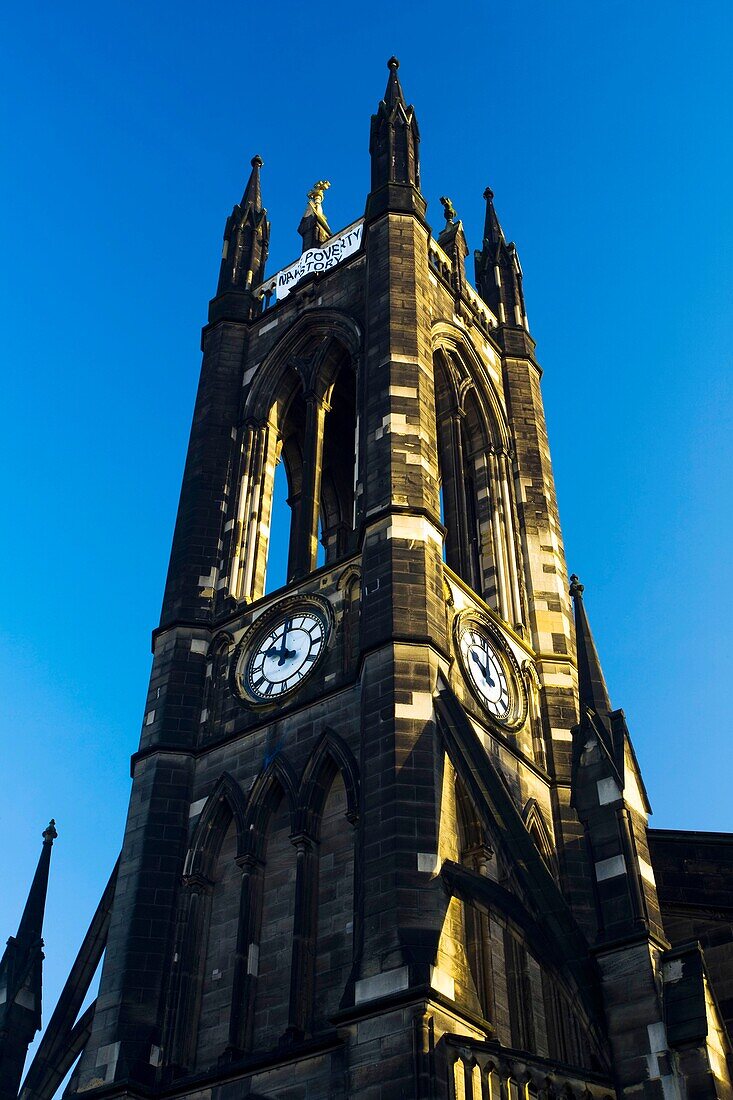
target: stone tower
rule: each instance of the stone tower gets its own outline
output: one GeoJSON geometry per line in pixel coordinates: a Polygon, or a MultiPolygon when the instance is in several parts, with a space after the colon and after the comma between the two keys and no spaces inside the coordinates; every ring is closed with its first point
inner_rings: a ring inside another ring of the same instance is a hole
{"type": "MultiPolygon", "coordinates": [[[[698,946],[669,948],[646,834],[649,808],[622,712],[611,708],[577,578],[568,585],[533,339],[529,333],[517,250],[506,240],[487,189],[485,232],[470,285],[463,227],[446,197],[444,229],[434,238],[420,186],[418,125],[391,58],[387,88],[370,125],[371,184],[363,217],[334,236],[322,211],[326,180],[313,187],[300,228],[305,252],[287,269],[265,277],[269,233],[257,156],[243,197],[226,223],[220,279],[203,334],[203,363],[139,750],[133,758],[133,791],[112,907],[101,985],[69,1092],[134,1098],[491,1098],[730,1096],[725,1029],[698,946]],[[274,484],[278,465],[286,471],[291,522],[285,587],[266,589],[274,484]]],[[[25,1100],[49,1100],[49,1089],[27,1087],[25,1100]]]]}

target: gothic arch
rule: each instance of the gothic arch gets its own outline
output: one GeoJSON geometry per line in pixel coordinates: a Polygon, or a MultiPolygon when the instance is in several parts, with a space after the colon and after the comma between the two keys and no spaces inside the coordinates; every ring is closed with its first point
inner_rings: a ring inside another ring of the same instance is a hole
{"type": "Polygon", "coordinates": [[[440,350],[450,355],[456,374],[459,406],[463,412],[463,400],[466,393],[473,388],[486,416],[486,421],[492,445],[510,449],[511,435],[508,423],[495,388],[488,374],[487,369],[466,332],[454,324],[446,321],[438,321],[432,327],[432,342],[433,352],[440,350]]]}
{"type": "Polygon", "coordinates": [[[439,456],[442,482],[447,563],[512,626],[522,625],[522,572],[511,453],[511,433],[496,387],[468,335],[455,325],[441,321],[432,326],[439,456]]]}
{"type": "Polygon", "coordinates": [[[247,809],[247,854],[243,862],[243,884],[240,914],[240,959],[230,1032],[230,1043],[235,1049],[260,1051],[275,1046],[285,1033],[290,1017],[290,991],[295,965],[293,956],[297,951],[297,927],[299,862],[296,829],[296,781],[287,759],[279,752],[260,774],[253,785],[247,809]],[[245,960],[253,949],[258,964],[251,971],[245,960]],[[272,1003],[267,997],[274,992],[276,1000],[272,1003]]]}
{"type": "Polygon", "coordinates": [[[222,708],[227,688],[229,665],[229,654],[234,644],[233,636],[227,631],[221,631],[212,639],[207,652],[207,676],[202,711],[201,736],[205,738],[215,736],[220,729],[222,708]]]}
{"type": "Polygon", "coordinates": [[[436,348],[433,357],[433,366],[438,462],[441,497],[441,520],[445,528],[444,554],[447,564],[475,590],[480,590],[480,564],[478,556],[478,532],[475,513],[476,494],[472,474],[472,467],[465,454],[473,449],[467,446],[466,421],[462,406],[465,389],[472,384],[470,376],[459,361],[443,348],[436,348]]]}
{"type": "Polygon", "coordinates": [[[231,647],[234,643],[233,635],[228,631],[220,631],[215,635],[210,644],[207,651],[207,659],[210,659],[226,647],[231,647]]]}
{"type": "Polygon", "coordinates": [[[360,565],[351,562],[343,571],[338,578],[337,583],[337,589],[342,593],[346,593],[354,583],[361,583],[361,570],[360,565]]]}
{"type": "Polygon", "coordinates": [[[557,862],[552,839],[538,803],[535,798],[529,798],[522,812],[522,816],[526,827],[533,839],[547,867],[556,878],[558,874],[557,862]]]}
{"type": "Polygon", "coordinates": [[[291,989],[291,1024],[299,1035],[328,1026],[328,1019],[341,1003],[353,965],[355,877],[358,873],[355,860],[353,828],[358,821],[359,792],[357,764],[348,746],[334,731],[327,728],[318,740],[303,770],[299,792],[298,828],[294,842],[298,850],[298,896],[303,900],[296,910],[291,989]],[[318,900],[316,907],[307,901],[308,896],[318,900]],[[352,827],[345,827],[344,816],[352,827]]]}
{"type": "Polygon", "coordinates": [[[236,838],[236,857],[237,863],[245,847],[245,799],[240,786],[229,773],[224,772],[217,781],[205,805],[193,834],[187,855],[183,875],[183,888],[179,897],[178,929],[176,935],[175,965],[171,975],[171,1001],[166,1027],[166,1041],[167,1059],[171,1064],[193,1068],[198,1056],[199,1025],[212,911],[212,902],[215,894],[217,865],[225,838],[233,826],[236,838]]]}
{"type": "Polygon", "coordinates": [[[267,355],[259,367],[245,403],[244,420],[251,418],[261,423],[269,416],[271,408],[277,399],[282,379],[294,365],[304,391],[314,389],[322,398],[335,380],[333,355],[334,345],[339,345],[355,365],[361,349],[362,335],[359,326],[349,315],[341,311],[325,309],[310,309],[303,312],[267,355]],[[320,341],[320,345],[312,358],[308,360],[305,353],[320,341]]]}
{"type": "Polygon", "coordinates": [[[342,666],[344,674],[348,674],[356,664],[358,659],[358,651],[361,593],[361,568],[352,562],[346,568],[339,577],[337,583],[337,589],[341,598],[341,619],[340,626],[342,641],[342,666]]]}
{"type": "Polygon", "coordinates": [[[336,733],[329,729],[325,731],[317,743],[304,769],[300,785],[299,802],[299,821],[301,829],[314,839],[318,839],[321,815],[332,779],[337,772],[341,775],[346,793],[347,803],[347,817],[352,825],[356,824],[359,814],[358,766],[348,746],[336,733]]]}
{"type": "Polygon", "coordinates": [[[454,768],[456,796],[456,806],[460,853],[460,862],[478,871],[483,871],[491,856],[493,847],[481,816],[460,773],[454,768]]]}
{"type": "Polygon", "coordinates": [[[202,875],[209,880],[223,839],[231,819],[235,822],[238,856],[244,853],[246,838],[245,800],[240,786],[229,773],[224,772],[219,778],[203,809],[191,841],[184,871],[185,876],[202,875]]]}
{"type": "Polygon", "coordinates": [[[296,782],[291,768],[285,757],[278,753],[270,762],[266,769],[260,773],[252,787],[245,814],[246,854],[262,859],[266,840],[266,830],[268,819],[272,810],[283,795],[286,800],[292,827],[296,825],[296,782]]]}
{"type": "Polygon", "coordinates": [[[266,576],[276,465],[282,460],[287,475],[290,528],[287,581],[306,575],[317,568],[319,534],[329,563],[349,553],[353,541],[354,473],[356,466],[356,382],[362,335],[357,323],[344,312],[326,309],[310,309],[303,312],[258,366],[242,409],[241,465],[237,509],[239,540],[234,549],[230,573],[232,591],[237,599],[255,600],[265,593],[266,576]],[[344,458],[349,449],[353,456],[351,470],[344,458]]]}

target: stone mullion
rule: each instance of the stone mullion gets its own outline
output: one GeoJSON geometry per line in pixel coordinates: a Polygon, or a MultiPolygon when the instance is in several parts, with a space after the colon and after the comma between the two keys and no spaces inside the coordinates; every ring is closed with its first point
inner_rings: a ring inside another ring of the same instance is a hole
{"type": "Polygon", "coordinates": [[[287,582],[291,583],[297,574],[297,564],[299,544],[298,539],[298,533],[300,529],[302,498],[302,492],[298,491],[290,494],[287,499],[287,503],[291,511],[291,520],[288,550],[287,582]]]}
{"type": "Polygon", "coordinates": [[[249,598],[252,602],[264,595],[269,548],[275,472],[277,461],[277,430],[269,423],[264,426],[259,477],[259,491],[256,512],[253,512],[250,535],[253,547],[251,566],[248,556],[249,598]]]}
{"type": "Polygon", "coordinates": [[[509,614],[509,603],[507,583],[506,541],[502,513],[502,506],[500,492],[500,478],[498,461],[496,453],[493,448],[489,452],[489,459],[491,495],[491,511],[494,558],[496,570],[498,606],[499,613],[507,622],[509,614]]]}
{"type": "Polygon", "coordinates": [[[325,416],[329,406],[315,394],[311,393],[306,396],[306,420],[301,495],[297,526],[295,530],[295,546],[293,564],[293,578],[309,575],[316,567],[318,546],[318,528],[320,501],[320,487],[322,470],[325,416]]]}
{"type": "Polygon", "coordinates": [[[498,594],[497,566],[494,557],[493,544],[492,497],[487,455],[482,452],[472,456],[474,467],[477,519],[479,534],[479,546],[481,594],[488,604],[496,609],[498,594]]]}
{"type": "MultiPolygon", "coordinates": [[[[264,880],[264,862],[250,853],[242,863],[243,869],[249,868],[247,887],[248,892],[245,898],[243,881],[240,897],[240,928],[238,932],[238,951],[240,943],[246,949],[246,980],[241,980],[240,990],[244,998],[241,1002],[241,1014],[236,1022],[236,1034],[230,1023],[230,1040],[233,1046],[246,1052],[252,1052],[254,1023],[259,981],[259,953],[262,928],[262,915],[264,880]]],[[[240,971],[240,978],[244,978],[245,974],[240,971]]],[[[235,983],[238,978],[235,971],[235,983]]]]}
{"type": "Polygon", "coordinates": [[[242,598],[241,574],[243,567],[242,559],[245,547],[247,505],[252,478],[251,474],[255,448],[256,430],[254,425],[250,423],[245,426],[240,452],[239,494],[233,539],[233,551],[231,567],[229,571],[230,579],[230,590],[236,599],[242,598]]]}
{"type": "Polygon", "coordinates": [[[246,530],[244,539],[245,551],[241,597],[248,601],[252,601],[262,594],[267,557],[267,550],[269,535],[269,524],[263,516],[263,511],[269,517],[271,508],[274,478],[274,464],[268,465],[267,458],[273,442],[274,431],[268,423],[257,428],[249,489],[249,498],[245,515],[246,530]]]}
{"type": "Polygon", "coordinates": [[[243,463],[234,541],[234,551],[230,573],[230,589],[235,598],[249,602],[261,595],[264,588],[264,575],[266,564],[274,474],[274,463],[270,452],[274,451],[274,431],[269,424],[256,425],[251,423],[246,426],[242,447],[243,463]]]}
{"type": "Polygon", "coordinates": [[[343,525],[339,522],[324,529],[322,533],[322,543],[325,553],[325,561],[329,563],[335,560],[339,557],[339,546],[341,541],[341,529],[343,525]]]}
{"type": "Polygon", "coordinates": [[[288,1034],[291,1039],[302,1039],[310,1031],[314,994],[314,979],[315,945],[317,925],[317,904],[318,862],[316,845],[308,835],[302,834],[291,838],[296,850],[296,873],[292,954],[288,1034]]]}
{"type": "Polygon", "coordinates": [[[504,449],[498,455],[499,480],[503,505],[503,520],[505,532],[505,542],[508,567],[508,585],[511,596],[511,616],[506,620],[515,625],[521,624],[523,619],[517,553],[518,546],[515,534],[515,519],[510,487],[512,474],[511,473],[509,457],[504,449]]]}
{"type": "Polygon", "coordinates": [[[256,955],[258,946],[258,916],[261,906],[262,880],[262,863],[253,856],[249,855],[237,860],[242,870],[240,894],[239,922],[234,966],[228,1048],[232,1058],[242,1054],[249,1048],[257,979],[256,955]]]}
{"type": "Polygon", "coordinates": [[[441,441],[440,451],[443,504],[443,522],[446,529],[446,561],[451,568],[461,575],[460,542],[458,535],[460,522],[459,489],[459,476],[456,453],[453,447],[453,430],[450,418],[448,422],[438,423],[437,428],[441,441]]]}
{"type": "Polygon", "coordinates": [[[454,534],[456,545],[457,571],[466,583],[473,586],[474,581],[471,565],[464,460],[462,433],[462,412],[451,412],[449,425],[450,437],[450,449],[454,476],[456,509],[454,534]]]}

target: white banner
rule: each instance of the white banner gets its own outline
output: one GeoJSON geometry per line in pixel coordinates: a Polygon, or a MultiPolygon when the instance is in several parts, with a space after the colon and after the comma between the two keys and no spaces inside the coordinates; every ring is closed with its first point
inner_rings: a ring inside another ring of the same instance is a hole
{"type": "Polygon", "coordinates": [[[276,300],[282,300],[302,278],[315,272],[327,271],[355,253],[362,243],[363,221],[359,221],[327,241],[319,247],[306,250],[297,261],[277,273],[275,280],[276,300]]]}

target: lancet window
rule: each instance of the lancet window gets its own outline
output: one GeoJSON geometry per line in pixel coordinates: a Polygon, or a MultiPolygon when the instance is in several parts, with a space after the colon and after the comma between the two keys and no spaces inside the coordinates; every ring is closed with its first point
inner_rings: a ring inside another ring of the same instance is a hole
{"type": "Polygon", "coordinates": [[[354,348],[322,329],[304,335],[294,348],[260,367],[261,380],[255,380],[247,402],[231,587],[236,598],[252,601],[274,586],[267,579],[269,558],[275,586],[284,578],[287,584],[347,555],[353,547],[356,453],[356,380],[354,348]],[[272,520],[276,468],[283,469],[287,483],[287,514],[272,520]],[[275,568],[275,557],[288,557],[285,571],[275,568]],[[279,533],[278,539],[270,539],[271,532],[279,533]]]}
{"type": "Polygon", "coordinates": [[[235,824],[232,818],[225,833],[213,871],[210,893],[210,910],[208,920],[208,933],[201,978],[201,994],[195,1063],[202,1067],[215,1063],[228,1041],[229,1007],[232,998],[233,974],[239,914],[237,882],[239,875],[235,858],[237,841],[235,824]]]}
{"type": "Polygon", "coordinates": [[[251,951],[249,970],[255,974],[257,979],[252,1024],[251,1050],[265,1050],[276,1046],[288,1028],[291,960],[294,927],[296,856],[290,837],[292,827],[286,798],[282,795],[273,809],[267,831],[262,880],[261,914],[258,940],[251,951]]]}
{"type": "Polygon", "coordinates": [[[357,767],[346,745],[330,730],[316,744],[298,785],[286,759],[278,754],[256,781],[247,800],[233,776],[223,775],[206,803],[193,835],[184,875],[164,1046],[168,1063],[185,1071],[208,1069],[227,1052],[233,1057],[276,1047],[279,1043],[330,1027],[330,1018],[339,1009],[353,966],[355,875],[354,838],[358,801],[357,767]]]}
{"type": "Polygon", "coordinates": [[[517,539],[512,473],[506,432],[496,400],[492,403],[488,380],[477,381],[478,369],[474,364],[470,371],[458,348],[438,347],[434,357],[434,372],[439,471],[447,564],[509,623],[513,625],[522,623],[519,551],[517,539]]]}

